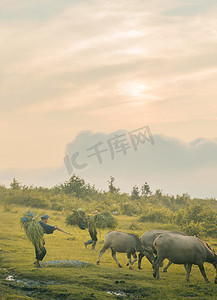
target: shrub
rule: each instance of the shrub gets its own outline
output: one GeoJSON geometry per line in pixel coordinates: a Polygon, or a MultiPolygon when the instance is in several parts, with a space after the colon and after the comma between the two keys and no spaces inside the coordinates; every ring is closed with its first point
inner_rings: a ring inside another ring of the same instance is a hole
{"type": "Polygon", "coordinates": [[[141,228],[137,225],[139,224],[133,223],[131,225],[130,223],[129,229],[132,230],[140,230],[141,228]]]}
{"type": "Polygon", "coordinates": [[[211,222],[213,221],[207,221],[206,223],[202,223],[202,225],[205,229],[205,234],[209,236],[213,236],[211,237],[216,238],[217,236],[217,227],[216,222],[214,223],[211,222]]]}
{"type": "Polygon", "coordinates": [[[147,208],[140,218],[139,221],[142,222],[153,222],[166,223],[170,223],[173,219],[173,214],[169,209],[161,208],[147,208]]]}
{"type": "Polygon", "coordinates": [[[193,205],[189,207],[186,209],[182,209],[177,212],[175,216],[175,220],[176,224],[180,225],[188,234],[202,234],[202,233],[206,235],[216,237],[217,235],[216,228],[217,230],[217,213],[211,209],[212,208],[202,206],[197,204],[198,205],[193,205]]]}
{"type": "Polygon", "coordinates": [[[198,222],[196,223],[193,221],[189,222],[191,223],[186,223],[186,224],[182,226],[182,231],[186,233],[186,234],[191,236],[196,235],[203,235],[205,232],[205,228],[199,223],[198,222]]]}
{"type": "Polygon", "coordinates": [[[122,205],[121,206],[122,214],[125,215],[131,216],[134,215],[140,215],[142,211],[142,209],[140,205],[136,202],[137,203],[125,203],[122,205]]]}

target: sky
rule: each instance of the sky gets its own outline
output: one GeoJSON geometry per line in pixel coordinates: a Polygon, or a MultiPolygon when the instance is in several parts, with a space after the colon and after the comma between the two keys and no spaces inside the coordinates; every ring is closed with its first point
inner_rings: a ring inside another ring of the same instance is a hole
{"type": "MultiPolygon", "coordinates": [[[[7,185],[15,177],[24,184],[39,184],[45,186],[51,186],[69,178],[63,159],[68,152],[70,157],[74,152],[81,151],[84,144],[79,137],[87,138],[87,131],[94,139],[91,144],[85,144],[86,149],[99,140],[122,130],[129,132],[148,125],[156,141],[148,158],[154,164],[158,156],[156,149],[164,151],[164,159],[168,164],[159,164],[160,171],[150,167],[148,172],[142,172],[137,164],[143,158],[128,155],[126,159],[136,166],[132,174],[132,168],[124,169],[120,162],[111,170],[106,163],[91,169],[91,177],[88,171],[90,167],[76,172],[90,180],[99,188],[103,188],[110,172],[115,173],[123,191],[135,184],[131,178],[137,178],[139,184],[144,180],[149,179],[154,188],[162,188],[164,192],[173,193],[189,192],[192,196],[217,197],[217,188],[214,181],[217,174],[217,166],[214,151],[216,147],[217,110],[216,91],[217,69],[217,3],[213,0],[129,0],[122,1],[86,0],[37,0],[0,0],[0,37],[1,41],[0,54],[0,136],[1,140],[0,157],[0,183],[7,185]],[[179,163],[186,158],[185,153],[190,166],[185,170],[179,163]],[[123,182],[123,172],[117,172],[121,168],[127,172],[128,183],[123,182]],[[173,147],[174,169],[168,166],[173,147]],[[185,151],[190,151],[197,156],[199,151],[202,156],[198,160],[185,151]],[[167,144],[166,151],[162,149],[162,140],[167,144]],[[69,154],[69,145],[76,145],[69,154]]],[[[143,157],[147,154],[144,146],[143,157]]]]}

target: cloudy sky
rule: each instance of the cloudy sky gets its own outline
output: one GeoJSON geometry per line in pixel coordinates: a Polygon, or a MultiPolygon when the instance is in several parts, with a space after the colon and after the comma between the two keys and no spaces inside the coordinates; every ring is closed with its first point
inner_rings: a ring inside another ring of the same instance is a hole
{"type": "MultiPolygon", "coordinates": [[[[0,135],[1,139],[0,158],[0,182],[6,184],[15,176],[26,183],[31,179],[33,184],[49,185],[68,178],[63,162],[69,144],[76,143],[78,152],[77,136],[89,130],[93,135],[99,133],[106,135],[123,129],[129,131],[148,125],[152,133],[166,142],[168,149],[172,146],[169,141],[177,141],[174,158],[178,168],[174,168],[173,178],[179,177],[179,181],[175,182],[156,180],[160,174],[151,169],[153,186],[163,187],[167,193],[179,191],[181,186],[184,192],[195,194],[197,187],[193,176],[188,184],[180,184],[182,170],[178,166],[183,158],[178,155],[184,148],[197,147],[201,144],[211,146],[203,147],[202,156],[207,158],[198,173],[194,163],[189,163],[188,174],[200,174],[201,178],[210,178],[203,191],[199,182],[200,195],[217,197],[217,191],[213,178],[217,173],[216,158],[209,152],[216,148],[217,110],[216,92],[217,68],[217,5],[216,0],[126,0],[122,1],[88,0],[0,0],[0,37],[1,41],[0,54],[0,135]],[[191,142],[198,138],[202,138],[197,146],[193,146],[191,142]],[[39,183],[36,178],[42,178],[39,183]]],[[[165,161],[169,160],[171,154],[169,150],[165,152],[165,161]]],[[[93,170],[91,178],[99,179],[93,170]]],[[[161,149],[157,141],[153,147],[161,149]]],[[[166,163],[162,174],[168,171],[166,163]]],[[[139,177],[148,177],[146,172],[139,177]]],[[[152,150],[152,160],[156,159],[152,150]]]]}

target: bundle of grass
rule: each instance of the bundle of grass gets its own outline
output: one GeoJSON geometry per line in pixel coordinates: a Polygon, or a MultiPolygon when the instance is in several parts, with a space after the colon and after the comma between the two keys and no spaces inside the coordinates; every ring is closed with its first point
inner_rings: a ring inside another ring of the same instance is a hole
{"type": "Polygon", "coordinates": [[[79,226],[80,229],[84,230],[87,226],[87,218],[84,211],[82,210],[73,210],[73,213],[67,216],[66,219],[66,224],[69,225],[75,225],[79,226]]]}
{"type": "Polygon", "coordinates": [[[97,214],[91,217],[91,220],[92,218],[94,223],[96,227],[96,228],[103,229],[107,228],[114,229],[117,225],[117,220],[112,216],[110,212],[102,212],[104,213],[97,214]]]}
{"type": "Polygon", "coordinates": [[[29,211],[28,210],[20,220],[21,225],[23,228],[28,238],[32,243],[38,250],[42,247],[43,243],[43,236],[44,232],[37,219],[37,217],[35,217],[33,212],[29,211]]]}
{"type": "Polygon", "coordinates": [[[114,229],[117,225],[117,221],[109,212],[105,212],[100,214],[96,214],[92,216],[86,216],[85,212],[83,210],[79,209],[78,211],[74,210],[72,214],[68,215],[66,218],[66,224],[69,225],[75,225],[79,226],[79,228],[83,230],[87,228],[88,228],[89,233],[93,241],[97,241],[97,229],[95,228],[103,229],[107,228],[114,229]]]}

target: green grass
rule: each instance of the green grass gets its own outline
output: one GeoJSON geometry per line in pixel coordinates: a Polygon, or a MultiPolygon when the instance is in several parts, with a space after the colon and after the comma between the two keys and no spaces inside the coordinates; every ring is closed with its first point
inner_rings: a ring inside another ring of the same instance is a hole
{"type": "MultiPolygon", "coordinates": [[[[38,214],[48,213],[50,216],[49,224],[59,226],[63,229],[74,234],[72,237],[58,231],[51,235],[45,235],[47,254],[44,261],[67,260],[74,260],[88,262],[87,266],[64,265],[60,266],[51,266],[47,265],[42,269],[34,269],[33,264],[35,255],[33,246],[28,240],[20,226],[19,221],[21,215],[27,209],[14,206],[7,209],[0,205],[0,230],[1,234],[0,245],[0,299],[121,299],[216,299],[217,291],[217,287],[214,283],[210,284],[206,284],[197,266],[193,266],[191,280],[190,284],[185,281],[185,271],[183,266],[172,265],[167,273],[161,273],[161,280],[155,280],[152,275],[152,268],[149,262],[144,258],[142,264],[143,270],[138,270],[136,264],[133,270],[129,270],[126,266],[127,261],[126,254],[117,253],[117,256],[124,269],[119,269],[112,257],[109,249],[102,257],[100,266],[95,265],[100,251],[103,245],[103,238],[107,230],[100,230],[98,236],[97,251],[92,251],[91,248],[85,249],[83,242],[89,239],[89,235],[87,230],[83,231],[76,227],[65,226],[65,213],[52,211],[36,210],[38,214]],[[9,275],[13,275],[15,279],[27,281],[31,283],[27,285],[23,281],[19,282],[4,280],[9,275]]],[[[173,229],[177,229],[160,224],[144,223],[138,223],[136,217],[118,216],[118,230],[135,233],[141,236],[145,231],[156,228],[173,229]],[[129,229],[133,223],[136,230],[129,229]]],[[[207,275],[210,281],[214,282],[215,275],[215,271],[212,265],[205,264],[207,275]]],[[[217,240],[209,240],[209,242],[217,248],[217,240]]]]}

